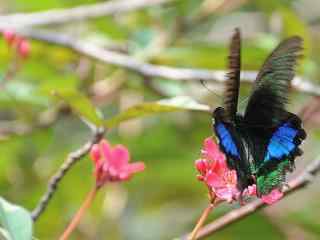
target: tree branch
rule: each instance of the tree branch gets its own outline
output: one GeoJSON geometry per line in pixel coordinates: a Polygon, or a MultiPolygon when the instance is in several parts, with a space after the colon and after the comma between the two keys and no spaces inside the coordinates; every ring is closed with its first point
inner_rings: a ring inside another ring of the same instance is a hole
{"type": "MultiPolygon", "coordinates": [[[[214,233],[230,225],[235,222],[240,220],[245,217],[250,215],[258,210],[263,207],[267,206],[259,199],[258,199],[238,209],[233,210],[227,213],[223,216],[206,225],[198,232],[197,239],[202,239],[213,234],[214,233]]],[[[319,157],[308,165],[304,171],[300,175],[288,182],[289,187],[284,192],[286,197],[289,194],[293,193],[302,188],[303,188],[312,182],[313,178],[320,172],[320,157],[319,157]]],[[[189,233],[184,236],[180,239],[186,240],[188,239],[189,233]]]]}
{"type": "MultiPolygon", "coordinates": [[[[220,70],[195,69],[185,68],[178,68],[151,64],[140,61],[137,59],[128,55],[108,50],[86,41],[75,39],[66,35],[58,35],[60,34],[44,31],[35,31],[30,29],[28,30],[18,31],[18,33],[26,37],[65,47],[88,57],[105,63],[114,65],[128,69],[147,77],[159,77],[174,80],[201,80],[221,82],[225,82],[226,71],[220,70]]],[[[320,86],[298,76],[297,75],[292,82],[292,86],[297,90],[312,95],[320,96],[320,86]]],[[[245,82],[251,83],[255,80],[257,73],[256,71],[243,71],[241,74],[241,79],[245,82]]]]}
{"type": "Polygon", "coordinates": [[[40,215],[44,212],[53,196],[57,189],[58,185],[62,179],[67,173],[75,163],[76,163],[83,157],[88,153],[93,145],[101,140],[104,134],[104,129],[96,129],[96,130],[91,140],[90,140],[76,151],[70,153],[65,161],[57,172],[49,181],[47,190],[41,198],[38,204],[32,212],[31,214],[33,221],[36,221],[40,215]]]}
{"type": "Polygon", "coordinates": [[[41,12],[31,13],[19,13],[8,15],[0,16],[0,28],[5,28],[9,29],[16,28],[23,28],[33,26],[37,26],[51,24],[60,24],[73,21],[76,21],[105,16],[119,13],[123,13],[147,7],[154,6],[165,3],[169,2],[169,0],[130,0],[130,4],[127,0],[114,0],[95,4],[87,5],[80,6],[68,9],[58,9],[45,11],[41,12]]]}

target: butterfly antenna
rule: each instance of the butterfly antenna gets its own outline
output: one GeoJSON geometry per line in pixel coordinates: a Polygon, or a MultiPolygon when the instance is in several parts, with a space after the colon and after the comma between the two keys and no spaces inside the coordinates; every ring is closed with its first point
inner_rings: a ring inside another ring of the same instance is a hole
{"type": "Polygon", "coordinates": [[[222,96],[218,94],[213,90],[208,87],[205,80],[201,79],[200,82],[204,88],[205,88],[210,92],[214,94],[216,96],[220,98],[222,97],[222,96]]]}

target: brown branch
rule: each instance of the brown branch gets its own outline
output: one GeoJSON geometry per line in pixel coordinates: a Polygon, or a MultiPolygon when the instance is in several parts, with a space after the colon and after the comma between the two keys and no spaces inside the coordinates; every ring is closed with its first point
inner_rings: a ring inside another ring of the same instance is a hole
{"type": "Polygon", "coordinates": [[[147,7],[154,6],[169,2],[169,0],[130,0],[130,2],[127,0],[114,0],[95,4],[87,5],[80,6],[68,9],[57,9],[40,12],[32,13],[19,13],[8,15],[0,16],[0,28],[6,28],[10,29],[15,28],[23,28],[33,26],[37,26],[51,24],[59,24],[88,19],[100,17],[114,14],[123,13],[147,7]]]}
{"type": "MultiPolygon", "coordinates": [[[[224,82],[225,80],[226,71],[220,70],[195,69],[185,68],[177,68],[146,63],[128,55],[108,50],[87,41],[78,40],[68,36],[50,32],[42,31],[35,31],[30,29],[28,30],[19,31],[19,34],[34,39],[65,47],[88,57],[102,62],[107,64],[111,64],[131,70],[145,76],[153,78],[154,77],[159,77],[174,80],[204,80],[209,81],[224,82]]],[[[312,95],[320,96],[320,86],[298,76],[297,75],[292,82],[292,86],[297,90],[312,95]]],[[[257,73],[256,71],[243,71],[241,74],[241,79],[245,82],[251,83],[255,80],[257,73]]]]}
{"type": "Polygon", "coordinates": [[[75,163],[76,163],[89,152],[92,146],[96,143],[100,141],[104,134],[104,129],[103,129],[98,128],[95,132],[91,140],[90,140],[78,149],[75,151],[70,153],[65,161],[57,172],[49,181],[47,190],[43,196],[41,198],[38,204],[32,212],[31,214],[33,221],[36,221],[40,215],[44,212],[53,196],[57,189],[58,185],[62,179],[67,173],[75,163]]]}
{"type": "MultiPolygon", "coordinates": [[[[209,236],[218,231],[245,217],[250,215],[258,210],[263,207],[268,206],[258,199],[238,209],[233,210],[227,213],[223,216],[217,219],[203,227],[198,233],[198,239],[202,239],[209,236]]],[[[288,182],[289,187],[284,192],[286,196],[290,194],[295,192],[300,189],[303,188],[312,182],[313,178],[320,172],[320,156],[319,158],[310,163],[306,168],[300,175],[288,182]]],[[[184,235],[181,239],[186,240],[189,234],[184,235]]]]}

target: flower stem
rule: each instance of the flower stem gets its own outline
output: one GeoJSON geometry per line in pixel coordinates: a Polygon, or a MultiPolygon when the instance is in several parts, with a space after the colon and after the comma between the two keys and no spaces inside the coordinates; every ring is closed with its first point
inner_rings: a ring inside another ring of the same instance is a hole
{"type": "Polygon", "coordinates": [[[96,195],[98,188],[96,187],[94,187],[88,194],[85,200],[80,208],[76,214],[73,218],[68,226],[63,233],[59,239],[60,240],[66,240],[68,239],[70,235],[77,226],[79,223],[86,209],[88,209],[91,205],[96,195]]]}
{"type": "Polygon", "coordinates": [[[208,216],[213,209],[217,204],[220,201],[212,201],[208,206],[203,212],[196,225],[190,235],[188,239],[191,240],[196,240],[197,238],[197,234],[200,229],[203,225],[208,216]]]}

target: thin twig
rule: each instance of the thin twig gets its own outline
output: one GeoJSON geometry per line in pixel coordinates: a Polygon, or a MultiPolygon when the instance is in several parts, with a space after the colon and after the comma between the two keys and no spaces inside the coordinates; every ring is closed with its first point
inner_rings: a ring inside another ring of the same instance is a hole
{"type": "MultiPolygon", "coordinates": [[[[223,216],[206,225],[200,230],[199,230],[197,239],[202,239],[230,225],[235,222],[240,220],[245,217],[255,212],[261,208],[267,206],[260,200],[258,199],[238,209],[233,210],[227,213],[223,216]]],[[[315,160],[311,162],[301,174],[289,182],[289,187],[284,192],[286,197],[289,193],[293,193],[311,183],[313,178],[320,172],[320,157],[315,160]]],[[[187,240],[189,235],[190,234],[185,235],[179,239],[187,240]]]]}
{"type": "Polygon", "coordinates": [[[36,26],[52,24],[57,24],[68,23],[74,21],[84,20],[89,19],[131,11],[152,6],[154,6],[169,2],[169,0],[130,0],[130,4],[127,0],[115,0],[99,3],[93,4],[80,6],[68,9],[57,9],[39,12],[31,13],[18,13],[7,15],[0,16],[0,27],[9,29],[16,28],[23,28],[32,26],[36,26]]]}
{"type": "Polygon", "coordinates": [[[96,195],[99,188],[98,188],[95,186],[89,193],[86,198],[85,200],[74,217],[73,218],[70,223],[65,230],[59,239],[60,240],[67,240],[71,234],[77,226],[78,225],[86,210],[91,206],[94,199],[96,195]]]}
{"type": "MultiPolygon", "coordinates": [[[[128,55],[108,50],[89,42],[73,38],[69,36],[46,31],[33,30],[28,29],[18,31],[19,34],[33,39],[38,40],[65,47],[88,57],[105,63],[114,65],[128,69],[148,77],[159,77],[174,80],[201,80],[221,82],[225,82],[226,71],[222,70],[193,69],[189,68],[178,68],[160,65],[146,63],[128,55]]],[[[292,85],[296,90],[313,95],[320,96],[320,86],[298,76],[292,81],[292,85]]],[[[241,74],[241,79],[245,82],[251,83],[255,80],[257,73],[256,71],[243,71],[241,74]]]]}
{"type": "Polygon", "coordinates": [[[197,237],[198,231],[200,230],[204,223],[207,218],[211,212],[215,205],[212,203],[210,203],[208,207],[204,210],[201,216],[193,230],[190,235],[189,239],[192,240],[196,239],[197,237]]]}
{"type": "Polygon", "coordinates": [[[97,129],[93,136],[91,140],[90,140],[81,147],[75,151],[70,153],[65,161],[57,172],[49,181],[47,190],[43,196],[41,198],[38,204],[32,212],[31,214],[33,221],[36,221],[40,215],[44,212],[53,196],[57,189],[58,185],[62,179],[75,163],[77,162],[89,152],[92,146],[96,143],[100,141],[104,134],[104,129],[97,129]]]}

